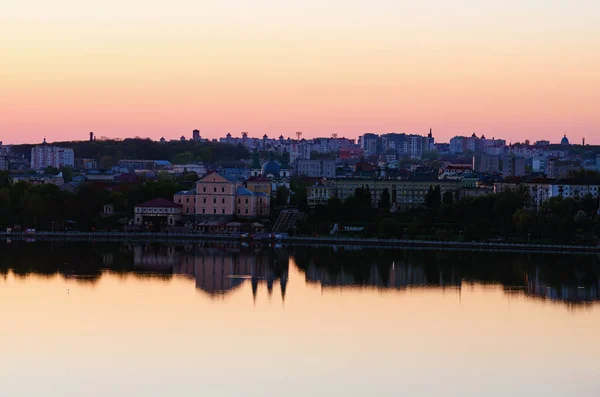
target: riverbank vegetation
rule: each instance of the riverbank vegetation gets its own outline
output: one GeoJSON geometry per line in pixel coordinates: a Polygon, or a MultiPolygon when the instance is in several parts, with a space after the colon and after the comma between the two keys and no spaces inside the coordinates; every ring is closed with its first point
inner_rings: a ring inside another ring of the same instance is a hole
{"type": "Polygon", "coordinates": [[[600,232],[600,223],[598,219],[598,200],[589,195],[579,200],[568,198],[552,198],[543,203],[539,208],[532,208],[526,191],[508,191],[488,196],[455,200],[452,194],[441,195],[439,190],[431,187],[425,197],[426,208],[416,208],[401,212],[390,212],[389,192],[384,191],[379,199],[379,208],[373,208],[373,198],[369,190],[360,188],[356,190],[355,194],[343,202],[338,198],[332,198],[326,204],[310,210],[306,221],[298,230],[299,234],[321,235],[328,234],[333,224],[360,225],[365,228],[361,235],[370,237],[426,239],[448,241],[504,241],[572,243],[589,244],[597,242],[600,232]]]}

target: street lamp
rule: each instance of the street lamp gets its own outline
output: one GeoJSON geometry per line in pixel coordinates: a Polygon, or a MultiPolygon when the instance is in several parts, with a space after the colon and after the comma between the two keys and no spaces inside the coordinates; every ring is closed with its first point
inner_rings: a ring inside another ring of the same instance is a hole
{"type": "Polygon", "coordinates": [[[528,245],[530,242],[531,231],[529,232],[528,232],[527,236],[528,234],[528,245]]]}
{"type": "Polygon", "coordinates": [[[53,221],[51,221],[51,226],[52,234],[54,231],[54,226],[55,222],[53,221]]]}

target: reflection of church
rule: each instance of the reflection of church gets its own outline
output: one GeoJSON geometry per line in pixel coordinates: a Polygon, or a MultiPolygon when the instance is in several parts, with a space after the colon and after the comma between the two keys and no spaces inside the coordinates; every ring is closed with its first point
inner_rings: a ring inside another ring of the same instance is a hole
{"type": "Polygon", "coordinates": [[[196,287],[213,297],[225,295],[243,285],[245,281],[250,280],[254,299],[261,285],[266,285],[268,295],[272,297],[277,281],[280,285],[282,301],[285,297],[288,278],[289,257],[284,251],[270,249],[242,247],[235,243],[227,244],[189,244],[184,246],[160,245],[133,246],[135,268],[140,270],[165,273],[179,274],[194,278],[196,283],[196,287]]]}
{"type": "Polygon", "coordinates": [[[226,248],[221,246],[205,247],[197,245],[192,251],[181,256],[181,260],[178,265],[173,268],[174,273],[186,274],[195,278],[197,288],[213,296],[223,295],[241,286],[246,280],[250,280],[254,299],[257,294],[259,286],[265,283],[269,297],[273,294],[275,282],[279,281],[282,299],[285,298],[288,274],[288,259],[284,253],[278,256],[276,251],[241,247],[236,245],[226,248]]]}

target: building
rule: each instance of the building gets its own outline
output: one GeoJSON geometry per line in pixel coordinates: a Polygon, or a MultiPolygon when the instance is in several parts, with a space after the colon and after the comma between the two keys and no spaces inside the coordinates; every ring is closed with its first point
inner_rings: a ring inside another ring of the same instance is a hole
{"type": "Polygon", "coordinates": [[[580,161],[576,160],[560,160],[556,158],[548,159],[547,166],[547,177],[555,179],[571,177],[573,173],[578,171],[582,169],[580,161]]]}
{"type": "Polygon", "coordinates": [[[525,158],[518,158],[511,156],[506,156],[502,158],[502,174],[503,178],[515,177],[524,176],[525,174],[525,158]]]}
{"type": "Polygon", "coordinates": [[[193,131],[192,138],[193,141],[199,141],[201,140],[200,131],[198,129],[194,129],[193,131]]]}
{"type": "Polygon", "coordinates": [[[74,168],[77,170],[88,170],[97,169],[98,167],[97,161],[95,159],[87,158],[76,158],[74,162],[74,168]]]}
{"type": "Polygon", "coordinates": [[[264,193],[270,196],[273,194],[272,183],[270,179],[261,177],[253,177],[249,178],[246,182],[246,187],[251,191],[255,193],[264,193]]]}
{"type": "Polygon", "coordinates": [[[127,160],[120,160],[117,165],[118,168],[126,169],[130,172],[151,171],[166,171],[173,170],[173,166],[169,161],[165,160],[154,160],[132,159],[127,160]]]}
{"type": "Polygon", "coordinates": [[[291,163],[301,159],[306,160],[311,158],[311,143],[304,141],[299,142],[295,142],[291,144],[290,159],[291,163]]]}
{"type": "Polygon", "coordinates": [[[8,170],[9,166],[8,160],[6,156],[0,155],[0,171],[3,171],[8,170]]]}
{"type": "Polygon", "coordinates": [[[31,174],[24,175],[10,174],[9,177],[10,182],[14,184],[14,183],[23,182],[33,185],[52,184],[61,187],[65,183],[62,172],[57,175],[37,174],[29,175],[31,174]]]}
{"type": "Polygon", "coordinates": [[[460,181],[448,180],[439,180],[414,176],[410,179],[406,180],[358,178],[337,179],[328,180],[321,184],[314,185],[307,188],[307,198],[309,198],[309,205],[314,206],[326,202],[331,197],[335,196],[343,200],[355,194],[356,189],[361,188],[368,188],[371,194],[372,202],[372,207],[378,207],[383,191],[387,189],[390,195],[392,209],[401,210],[416,208],[425,206],[425,197],[430,187],[440,186],[440,190],[442,195],[447,192],[450,192],[457,196],[461,186],[460,181]]]}
{"type": "Polygon", "coordinates": [[[63,167],[74,167],[74,153],[73,149],[47,145],[45,138],[41,145],[34,146],[31,150],[31,168],[35,170],[42,170],[50,166],[57,168],[63,167]]]}
{"type": "Polygon", "coordinates": [[[361,142],[361,147],[367,155],[379,154],[381,149],[380,137],[378,135],[371,133],[367,133],[362,136],[360,140],[361,142]]]}
{"type": "Polygon", "coordinates": [[[569,146],[570,144],[570,143],[567,137],[566,138],[566,134],[565,133],[562,139],[561,138],[561,143],[559,143],[563,146],[569,146]]]}
{"type": "Polygon", "coordinates": [[[494,192],[498,193],[509,190],[514,191],[518,189],[523,189],[527,192],[527,196],[529,200],[529,205],[531,208],[538,209],[542,206],[544,202],[551,198],[556,197],[569,198],[577,201],[589,195],[596,200],[600,198],[600,182],[595,179],[573,178],[565,178],[557,180],[545,179],[520,184],[514,183],[494,183],[494,192]]]}
{"type": "Polygon", "coordinates": [[[224,221],[236,216],[242,218],[256,218],[269,216],[270,210],[270,196],[263,192],[254,192],[244,186],[239,180],[213,172],[205,175],[197,181],[193,189],[176,193],[174,197],[174,202],[182,206],[182,215],[187,216],[193,216],[197,219],[209,221],[224,221]]]}
{"type": "Polygon", "coordinates": [[[296,174],[304,176],[315,177],[334,178],[336,170],[336,160],[296,160],[296,174]]]}
{"type": "Polygon", "coordinates": [[[473,156],[473,171],[479,173],[500,173],[500,164],[501,160],[499,156],[495,156],[484,153],[478,153],[473,156]]]}
{"type": "Polygon", "coordinates": [[[200,176],[204,175],[207,171],[203,163],[193,163],[191,164],[179,164],[173,165],[173,169],[175,173],[180,173],[193,172],[200,176]]]}
{"type": "Polygon", "coordinates": [[[134,224],[139,226],[145,223],[143,222],[156,226],[174,226],[181,218],[182,206],[165,199],[160,198],[156,198],[144,203],[139,204],[134,207],[134,224]]]}

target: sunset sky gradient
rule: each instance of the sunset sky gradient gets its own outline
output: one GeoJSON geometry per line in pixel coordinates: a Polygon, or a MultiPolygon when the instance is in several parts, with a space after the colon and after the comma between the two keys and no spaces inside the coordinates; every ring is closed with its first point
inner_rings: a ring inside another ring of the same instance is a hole
{"type": "Polygon", "coordinates": [[[253,136],[291,136],[301,130],[305,137],[329,136],[333,133],[353,138],[366,132],[425,133],[431,126],[438,141],[475,132],[514,141],[545,139],[557,142],[565,131],[572,142],[600,143],[600,0],[527,0],[420,0],[306,0],[302,1],[246,0],[199,1],[195,0],[105,0],[94,4],[73,0],[24,0],[5,2],[0,13],[0,139],[6,143],[39,142],[45,137],[50,141],[85,139],[90,131],[106,137],[144,137],[173,139],[199,128],[205,138],[248,132],[253,136]]]}

